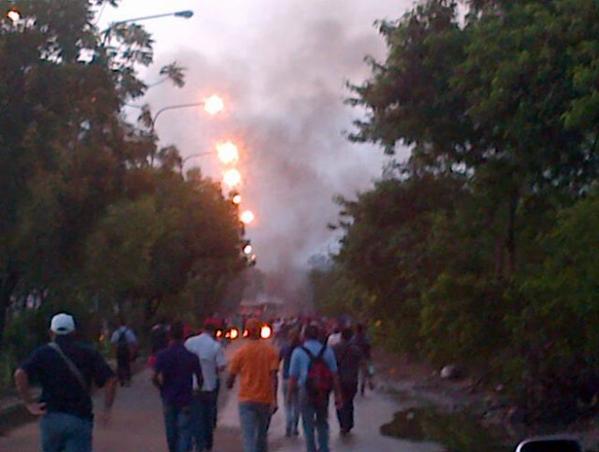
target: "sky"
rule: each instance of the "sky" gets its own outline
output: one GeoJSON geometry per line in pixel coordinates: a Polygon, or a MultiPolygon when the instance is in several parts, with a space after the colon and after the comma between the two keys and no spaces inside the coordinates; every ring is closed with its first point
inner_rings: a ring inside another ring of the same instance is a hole
{"type": "MultiPolygon", "coordinates": [[[[369,69],[363,60],[367,54],[383,60],[385,53],[384,43],[373,24],[376,19],[397,19],[414,3],[410,0],[122,0],[117,10],[107,6],[102,12],[98,26],[105,28],[111,21],[181,10],[194,10],[194,16],[188,20],[173,17],[144,21],[144,26],[154,37],[155,63],[141,72],[141,78],[149,84],[159,80],[158,71],[162,65],[175,61],[186,68],[186,87],[179,89],[163,83],[151,88],[140,103],[149,103],[154,111],[165,106],[196,102],[213,93],[223,95],[227,111],[219,117],[210,117],[202,109],[179,109],[163,113],[155,125],[162,145],[176,144],[183,157],[213,150],[216,142],[230,138],[239,145],[242,154],[239,167],[244,178],[242,189],[243,207],[254,211],[258,219],[246,231],[257,253],[259,268],[268,271],[305,267],[310,256],[335,249],[336,238],[326,225],[336,221],[338,210],[332,199],[337,194],[349,197],[367,189],[380,174],[384,159],[382,150],[371,145],[350,143],[344,136],[361,112],[342,103],[350,95],[345,82],[360,83],[368,77],[369,69]]],[[[188,159],[186,169],[198,165],[206,176],[221,180],[222,168],[214,155],[188,159]]]]}

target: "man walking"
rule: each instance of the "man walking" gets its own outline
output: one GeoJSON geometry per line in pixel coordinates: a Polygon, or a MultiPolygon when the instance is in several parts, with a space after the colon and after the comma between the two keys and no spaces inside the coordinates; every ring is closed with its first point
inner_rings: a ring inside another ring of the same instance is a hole
{"type": "Polygon", "coordinates": [[[342,402],[335,357],[333,350],[318,340],[320,333],[318,326],[310,323],[305,329],[304,334],[305,340],[302,346],[298,347],[293,351],[290,364],[288,398],[299,389],[299,401],[307,452],[329,452],[329,437],[328,408],[330,392],[334,389],[336,406],[341,407],[342,402]]]}
{"type": "Polygon", "coordinates": [[[239,403],[239,411],[243,440],[243,447],[245,452],[267,452],[267,433],[271,416],[277,409],[277,373],[279,365],[278,354],[274,348],[260,339],[261,323],[255,319],[249,319],[245,327],[248,332],[248,342],[236,352],[229,367],[229,376],[226,384],[229,389],[233,387],[236,377],[240,376],[239,403]]]}
{"type": "Polygon", "coordinates": [[[170,328],[171,343],[168,348],[158,353],[152,379],[154,383],[160,390],[163,406],[164,421],[169,452],[188,452],[191,447],[191,412],[193,377],[197,379],[199,387],[203,384],[202,371],[198,357],[186,349],[183,344],[184,332],[182,322],[175,322],[170,328]]]}
{"type": "Polygon", "coordinates": [[[130,364],[137,348],[137,339],[134,333],[127,325],[125,321],[121,317],[120,322],[120,326],[112,333],[111,342],[115,350],[117,365],[117,375],[121,386],[130,385],[131,383],[131,368],[130,364]]]}
{"type": "Polygon", "coordinates": [[[75,323],[73,317],[63,312],[53,317],[50,324],[50,343],[39,348],[17,369],[14,376],[17,389],[29,412],[34,415],[40,416],[41,448],[43,452],[92,452],[93,417],[90,390],[92,384],[105,388],[104,410],[101,418],[108,423],[116,389],[116,379],[113,372],[103,358],[97,351],[76,342],[75,337],[75,323]],[[34,401],[30,393],[30,380],[34,380],[40,383],[42,391],[39,401],[34,401]]]}
{"type": "Polygon", "coordinates": [[[352,328],[344,328],[341,332],[341,339],[340,343],[333,347],[337,363],[342,399],[342,403],[341,407],[337,409],[337,415],[340,427],[340,431],[342,435],[347,435],[354,426],[354,407],[353,403],[358,387],[359,374],[362,358],[362,354],[360,348],[352,342],[353,332],[352,328]]]}
{"type": "Polygon", "coordinates": [[[213,433],[215,422],[217,403],[217,383],[219,373],[223,371],[226,365],[226,361],[222,347],[219,342],[214,339],[215,325],[207,321],[201,334],[190,338],[185,343],[185,347],[199,358],[202,370],[203,383],[200,387],[194,379],[194,394],[192,402],[192,436],[197,452],[211,451],[213,447],[213,433]]]}

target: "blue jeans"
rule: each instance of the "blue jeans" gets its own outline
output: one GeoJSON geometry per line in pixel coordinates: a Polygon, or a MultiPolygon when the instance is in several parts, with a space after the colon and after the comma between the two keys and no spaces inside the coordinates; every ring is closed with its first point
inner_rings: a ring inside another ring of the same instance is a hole
{"type": "Polygon", "coordinates": [[[167,441],[169,452],[188,452],[191,447],[191,409],[189,406],[185,407],[179,407],[163,402],[163,409],[165,426],[167,441]]]}
{"type": "Polygon", "coordinates": [[[191,408],[192,424],[192,436],[194,445],[198,451],[211,450],[213,447],[213,433],[215,424],[214,421],[217,403],[217,395],[216,391],[203,391],[194,395],[191,408]]]}
{"type": "Polygon", "coordinates": [[[244,452],[267,452],[267,434],[271,416],[271,407],[269,404],[250,402],[239,402],[239,411],[243,442],[243,448],[244,452]]]}
{"type": "Polygon", "coordinates": [[[93,422],[92,420],[65,413],[49,412],[41,418],[40,424],[42,452],[92,452],[92,440],[93,422]]]}
{"type": "Polygon", "coordinates": [[[300,410],[302,418],[302,422],[306,444],[306,448],[307,452],[329,452],[329,435],[328,412],[328,404],[325,406],[316,406],[312,405],[303,391],[300,394],[300,410]],[[316,446],[316,440],[315,436],[317,436],[318,448],[316,446]]]}
{"type": "Polygon", "coordinates": [[[296,434],[298,430],[299,416],[299,405],[297,393],[293,394],[290,400],[288,400],[288,393],[289,379],[284,379],[282,387],[283,388],[284,402],[286,418],[286,433],[289,437],[292,434],[296,434]]]}

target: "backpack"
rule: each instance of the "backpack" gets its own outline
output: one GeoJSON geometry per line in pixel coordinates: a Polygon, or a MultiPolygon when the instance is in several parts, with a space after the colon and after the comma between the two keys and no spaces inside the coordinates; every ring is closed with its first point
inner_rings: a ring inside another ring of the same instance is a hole
{"type": "Polygon", "coordinates": [[[328,405],[329,395],[333,388],[333,374],[323,357],[325,351],[327,347],[323,345],[319,353],[315,356],[304,346],[301,347],[308,356],[310,360],[305,386],[307,395],[309,400],[313,406],[322,407],[328,405]]]}
{"type": "Polygon", "coordinates": [[[118,337],[117,344],[117,354],[122,356],[129,355],[129,344],[127,339],[127,335],[128,329],[123,329],[120,333],[118,337]]]}

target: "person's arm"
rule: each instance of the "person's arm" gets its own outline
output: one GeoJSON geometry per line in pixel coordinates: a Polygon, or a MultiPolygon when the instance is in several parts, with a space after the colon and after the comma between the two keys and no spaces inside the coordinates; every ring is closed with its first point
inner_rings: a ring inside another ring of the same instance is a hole
{"type": "Polygon", "coordinates": [[[298,389],[298,382],[300,371],[300,357],[298,354],[298,348],[296,347],[292,352],[289,370],[288,388],[287,395],[287,402],[291,403],[298,389]]]}
{"type": "Polygon", "coordinates": [[[162,373],[157,371],[158,370],[154,370],[154,371],[151,378],[152,383],[159,389],[161,389],[163,385],[164,381],[162,373]]]}
{"type": "Polygon", "coordinates": [[[15,372],[14,377],[16,388],[28,411],[33,415],[40,416],[46,414],[46,404],[37,402],[31,397],[29,381],[29,377],[26,371],[19,367],[15,372]]]}
{"type": "Polygon", "coordinates": [[[231,361],[229,368],[229,374],[226,381],[226,386],[228,389],[232,389],[235,383],[236,376],[240,372],[241,368],[241,360],[240,349],[235,355],[231,361]]]}
{"type": "Polygon", "coordinates": [[[335,404],[338,409],[343,405],[343,400],[340,381],[339,377],[336,357],[334,352],[332,348],[328,347],[324,355],[326,361],[329,368],[333,374],[333,385],[335,404]]]}
{"type": "Polygon", "coordinates": [[[271,376],[272,380],[274,397],[274,401],[271,407],[271,414],[274,414],[278,409],[278,373],[276,370],[271,372],[271,376]]]}
{"type": "Polygon", "coordinates": [[[202,370],[200,361],[198,357],[194,353],[194,373],[196,378],[197,386],[198,390],[202,390],[204,382],[202,370]]]}

